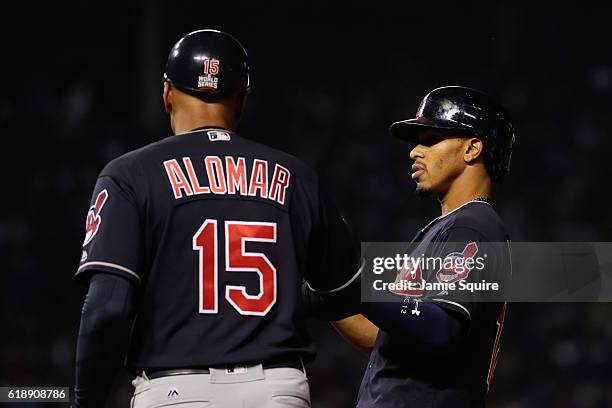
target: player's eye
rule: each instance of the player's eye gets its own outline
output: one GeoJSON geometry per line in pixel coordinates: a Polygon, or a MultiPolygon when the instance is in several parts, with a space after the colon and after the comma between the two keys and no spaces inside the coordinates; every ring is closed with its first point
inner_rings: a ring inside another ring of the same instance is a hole
{"type": "Polygon", "coordinates": [[[439,133],[425,133],[419,138],[420,144],[424,145],[422,146],[430,147],[440,142],[446,138],[446,135],[439,133]]]}

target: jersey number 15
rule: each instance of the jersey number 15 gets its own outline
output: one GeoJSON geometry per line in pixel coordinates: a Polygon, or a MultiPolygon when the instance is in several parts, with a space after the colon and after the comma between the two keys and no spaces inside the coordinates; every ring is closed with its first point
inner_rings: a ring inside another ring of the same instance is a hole
{"type": "MultiPolygon", "coordinates": [[[[227,272],[256,272],[259,276],[259,293],[255,295],[249,295],[244,286],[226,285],[225,290],[225,298],[240,314],[262,316],[266,315],[275,303],[277,291],[276,270],[265,254],[258,252],[247,252],[244,244],[248,241],[276,243],[276,223],[236,221],[225,221],[224,225],[225,241],[225,263],[227,272]]],[[[218,256],[217,219],[206,219],[193,237],[193,249],[199,252],[199,312],[207,314],[218,314],[218,256]]]]}

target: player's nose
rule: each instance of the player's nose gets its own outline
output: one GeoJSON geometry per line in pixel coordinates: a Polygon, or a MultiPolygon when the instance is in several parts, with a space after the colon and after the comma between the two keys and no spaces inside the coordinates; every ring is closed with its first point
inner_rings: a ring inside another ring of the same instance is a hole
{"type": "Polygon", "coordinates": [[[416,160],[416,158],[422,158],[423,156],[423,146],[419,144],[418,144],[411,150],[410,154],[410,158],[413,160],[416,160]]]}

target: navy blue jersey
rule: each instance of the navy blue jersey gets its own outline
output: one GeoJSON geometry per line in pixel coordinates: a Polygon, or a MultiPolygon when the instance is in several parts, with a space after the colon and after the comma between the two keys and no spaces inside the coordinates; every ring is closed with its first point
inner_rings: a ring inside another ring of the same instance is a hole
{"type": "Polygon", "coordinates": [[[101,172],[96,184],[87,218],[86,232],[81,261],[76,277],[85,277],[94,272],[118,274],[139,284],[141,293],[127,360],[129,367],[143,369],[207,366],[267,361],[301,356],[307,360],[313,356],[312,346],[303,326],[300,288],[303,278],[314,288],[329,290],[342,285],[357,271],[358,256],[344,220],[322,192],[316,174],[293,156],[251,141],[223,129],[204,128],[159,141],[113,160],[101,172]]]}
{"type": "MultiPolygon", "coordinates": [[[[408,339],[390,335],[380,330],[359,392],[358,407],[484,407],[486,394],[490,385],[499,350],[499,343],[506,307],[505,303],[481,301],[477,294],[455,298],[454,292],[428,293],[416,291],[408,295],[414,299],[422,298],[434,302],[468,324],[467,340],[451,350],[442,350],[408,339]]],[[[485,251],[483,242],[509,242],[509,237],[501,220],[491,205],[482,201],[471,201],[453,211],[435,219],[418,233],[413,242],[418,243],[410,255],[416,258],[422,255],[445,259],[456,256],[466,258],[474,256],[485,251]]],[[[479,282],[483,279],[504,283],[510,279],[510,256],[507,243],[486,246],[487,267],[462,273],[441,267],[419,270],[419,278],[429,282],[479,282]]]]}

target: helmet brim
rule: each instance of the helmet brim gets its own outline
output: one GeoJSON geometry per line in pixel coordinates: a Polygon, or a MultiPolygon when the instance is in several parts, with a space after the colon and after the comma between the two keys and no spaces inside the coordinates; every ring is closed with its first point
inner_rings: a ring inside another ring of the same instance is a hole
{"type": "Polygon", "coordinates": [[[471,135],[475,133],[473,130],[465,127],[458,126],[452,122],[440,120],[434,120],[423,117],[416,118],[395,122],[389,126],[389,132],[393,137],[413,143],[419,143],[419,132],[425,129],[438,129],[446,131],[455,131],[471,135]]]}

